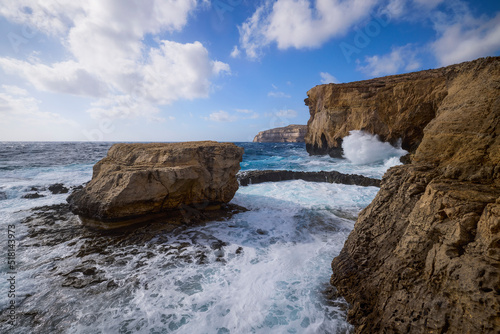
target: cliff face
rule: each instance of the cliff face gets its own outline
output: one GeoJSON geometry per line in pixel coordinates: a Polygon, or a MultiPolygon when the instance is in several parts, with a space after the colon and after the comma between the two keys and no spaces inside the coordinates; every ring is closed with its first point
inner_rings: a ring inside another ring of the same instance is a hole
{"type": "Polygon", "coordinates": [[[328,154],[334,157],[342,157],[342,138],[348,135],[350,130],[361,130],[373,134],[378,134],[382,140],[396,144],[397,140],[402,139],[402,148],[410,152],[414,152],[422,140],[424,128],[434,117],[443,100],[447,95],[446,78],[448,73],[456,70],[452,67],[441,69],[424,71],[357,82],[342,84],[331,84],[316,86],[307,92],[308,97],[305,102],[310,112],[310,118],[307,125],[308,131],[305,139],[307,151],[313,155],[321,155],[328,154]]]}
{"type": "MultiPolygon", "coordinates": [[[[356,333],[497,333],[500,329],[500,57],[482,59],[429,72],[440,74],[435,78],[422,79],[422,72],[406,75],[415,78],[415,83],[405,82],[405,87],[413,87],[419,91],[427,89],[431,96],[419,95],[419,101],[434,101],[431,109],[435,116],[423,129],[421,139],[414,135],[414,145],[420,141],[411,164],[391,168],[383,178],[381,188],[373,202],[361,212],[353,230],[338,257],[333,260],[331,282],[353,307],[349,312],[349,320],[356,325],[356,333]],[[429,82],[428,87],[420,87],[422,80],[429,82]]],[[[396,98],[385,102],[387,106],[396,105],[407,99],[396,98]]],[[[415,91],[407,89],[408,100],[417,100],[415,91]]],[[[386,139],[393,138],[388,128],[380,127],[386,139]]],[[[367,117],[384,114],[380,107],[375,114],[370,108],[367,117]]],[[[322,96],[314,93],[316,104],[321,103],[322,96]]],[[[333,87],[315,87],[331,93],[333,87]]],[[[379,79],[384,82],[404,76],[379,79]]]]}
{"type": "Polygon", "coordinates": [[[304,138],[306,134],[307,130],[307,125],[290,125],[289,126],[277,128],[259,132],[254,138],[253,142],[304,142],[304,138]]]}

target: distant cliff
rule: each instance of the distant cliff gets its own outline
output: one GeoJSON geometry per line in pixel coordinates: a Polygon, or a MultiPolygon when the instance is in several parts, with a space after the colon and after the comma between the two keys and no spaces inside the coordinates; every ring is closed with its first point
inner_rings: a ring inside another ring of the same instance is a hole
{"type": "Polygon", "coordinates": [[[304,142],[304,138],[306,134],[307,130],[307,125],[290,125],[289,126],[277,128],[259,132],[254,138],[253,142],[304,142]]]}
{"type": "Polygon", "coordinates": [[[350,129],[363,129],[391,142],[403,137],[403,147],[414,152],[410,164],[390,168],[383,178],[380,190],[373,202],[361,212],[355,226],[338,257],[333,260],[331,282],[352,306],[348,314],[349,321],[356,326],[355,333],[497,333],[500,328],[500,57],[482,59],[438,69],[347,84],[318,86],[309,91],[307,101],[312,113],[306,141],[312,153],[339,154],[342,138],[350,129]]]}

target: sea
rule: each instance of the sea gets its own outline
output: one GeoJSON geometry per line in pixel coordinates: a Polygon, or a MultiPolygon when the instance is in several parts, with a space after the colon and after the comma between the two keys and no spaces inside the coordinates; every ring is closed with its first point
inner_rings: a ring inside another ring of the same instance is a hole
{"type": "MultiPolygon", "coordinates": [[[[121,260],[111,263],[103,261],[100,254],[77,255],[84,241],[79,235],[63,243],[34,243],[25,223],[33,208],[65,203],[68,194],[52,194],[48,187],[59,182],[70,190],[91,180],[93,165],[104,157],[113,143],[103,142],[0,142],[0,252],[2,276],[0,280],[0,332],[5,333],[218,333],[348,333],[353,330],[346,320],[349,305],[340,297],[328,299],[332,259],[339,253],[355,222],[357,216],[375,197],[379,188],[349,185],[309,182],[300,180],[264,183],[240,187],[232,202],[248,209],[229,218],[182,229],[181,233],[172,232],[164,238],[155,238],[143,244],[125,245],[116,244],[106,250],[106,256],[115,256],[121,260]],[[70,272],[81,264],[90,262],[108,281],[96,284],[95,289],[82,289],[62,285],[57,273],[70,272]],[[15,259],[14,274],[9,266],[9,233],[15,241],[15,259]],[[186,261],[202,249],[205,261],[186,261]],[[12,300],[15,304],[15,323],[9,321],[12,300]],[[22,197],[36,191],[44,197],[30,199],[22,197]],[[114,289],[99,288],[99,284],[107,284],[112,279],[114,289]],[[165,246],[178,245],[177,251],[165,252],[165,246]]],[[[387,169],[397,164],[404,151],[379,142],[376,137],[354,132],[345,150],[351,159],[337,159],[326,156],[309,156],[303,143],[235,143],[245,149],[241,170],[283,169],[301,171],[336,171],[381,178],[387,169]]],[[[62,230],[65,222],[59,222],[62,230]]]]}

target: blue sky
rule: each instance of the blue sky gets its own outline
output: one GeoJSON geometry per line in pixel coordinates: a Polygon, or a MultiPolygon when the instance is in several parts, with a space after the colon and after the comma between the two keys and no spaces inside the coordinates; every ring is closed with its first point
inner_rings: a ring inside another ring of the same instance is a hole
{"type": "Polygon", "coordinates": [[[97,0],[81,1],[59,0],[0,0],[0,141],[30,140],[37,141],[103,140],[108,141],[183,141],[190,140],[251,141],[258,131],[290,124],[306,124],[310,114],[303,101],[308,90],[318,84],[347,82],[438,67],[487,56],[500,56],[500,1],[426,0],[259,0],[97,0]]]}

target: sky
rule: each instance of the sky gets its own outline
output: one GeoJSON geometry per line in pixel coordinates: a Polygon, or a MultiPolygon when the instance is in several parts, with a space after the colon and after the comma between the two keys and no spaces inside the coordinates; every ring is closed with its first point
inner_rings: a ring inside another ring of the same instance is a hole
{"type": "Polygon", "coordinates": [[[342,83],[445,66],[482,57],[500,55],[500,1],[430,0],[91,0],[0,0],[0,141],[189,141],[193,140],[250,141],[260,131],[290,124],[306,124],[310,113],[304,103],[308,90],[317,85],[329,83],[342,83]]]}

